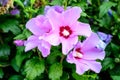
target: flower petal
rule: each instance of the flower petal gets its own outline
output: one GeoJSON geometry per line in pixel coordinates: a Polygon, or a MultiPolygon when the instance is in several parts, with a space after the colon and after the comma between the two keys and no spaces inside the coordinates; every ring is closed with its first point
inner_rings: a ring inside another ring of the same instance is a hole
{"type": "Polygon", "coordinates": [[[40,27],[36,25],[36,18],[33,18],[29,20],[26,24],[26,28],[30,30],[33,34],[38,35],[40,35],[40,31],[41,33],[40,27]]]}
{"type": "Polygon", "coordinates": [[[63,26],[61,20],[62,22],[62,18],[60,14],[61,13],[59,13],[53,9],[51,7],[50,11],[49,9],[46,15],[48,18],[52,26],[53,31],[54,29],[58,29],[58,27],[63,26]]]}
{"type": "Polygon", "coordinates": [[[64,10],[64,8],[60,6],[57,5],[55,6],[50,7],[52,6],[45,6],[44,12],[45,14],[49,11],[48,10],[52,8],[53,9],[59,13],[62,13],[64,10]]]}
{"type": "Polygon", "coordinates": [[[33,35],[34,36],[30,36],[26,42],[24,43],[25,47],[25,52],[26,52],[36,47],[37,47],[40,42],[38,39],[38,37],[33,35]]]}
{"type": "Polygon", "coordinates": [[[51,46],[48,42],[44,41],[41,42],[43,43],[39,45],[38,48],[42,53],[43,58],[44,57],[46,57],[50,54],[50,50],[51,46]]]}
{"type": "Polygon", "coordinates": [[[76,65],[76,73],[80,74],[81,76],[85,71],[89,70],[89,66],[83,63],[79,62],[75,63],[76,65]]]}
{"type": "Polygon", "coordinates": [[[59,35],[59,34],[54,33],[56,32],[52,32],[50,33],[47,35],[45,35],[47,36],[43,39],[48,42],[52,45],[56,46],[60,44],[59,35]]]}
{"type": "Polygon", "coordinates": [[[77,73],[81,75],[86,71],[89,70],[89,66],[85,64],[80,60],[82,59],[78,59],[74,58],[72,51],[71,53],[67,55],[67,60],[66,58],[67,62],[72,63],[74,63],[76,66],[76,73],[77,73]]]}
{"type": "Polygon", "coordinates": [[[82,11],[80,7],[73,7],[68,9],[64,12],[63,13],[64,19],[66,23],[71,24],[78,20],[78,19],[80,16],[80,14],[82,11]]]}
{"type": "Polygon", "coordinates": [[[87,60],[82,60],[80,61],[84,63],[88,66],[89,66],[90,69],[97,73],[99,73],[102,67],[100,63],[101,62],[98,62],[90,60],[89,61],[87,60]]]}
{"type": "Polygon", "coordinates": [[[74,33],[77,35],[82,35],[88,37],[91,35],[92,31],[89,24],[84,23],[80,22],[78,22],[71,25],[76,27],[73,27],[74,33]]]}
{"type": "Polygon", "coordinates": [[[48,21],[45,16],[40,15],[35,18],[30,19],[27,23],[26,26],[26,28],[30,30],[34,35],[41,35],[49,31],[51,27],[48,21]],[[49,27],[48,28],[48,26],[49,26],[49,27]]]}
{"type": "Polygon", "coordinates": [[[69,51],[75,46],[78,41],[78,37],[76,36],[72,37],[71,37],[67,39],[62,38],[61,40],[62,44],[62,50],[63,54],[66,54],[64,55],[68,54],[69,51]]]}
{"type": "Polygon", "coordinates": [[[84,53],[83,58],[83,59],[90,60],[94,60],[98,59],[103,60],[105,56],[105,51],[101,51],[97,49],[93,49],[89,50],[82,52],[84,53]]]}
{"type": "Polygon", "coordinates": [[[67,56],[66,61],[67,59],[67,62],[71,63],[75,63],[74,60],[73,53],[71,51],[67,56]]]}
{"type": "Polygon", "coordinates": [[[91,49],[96,47],[99,43],[100,40],[98,36],[96,35],[98,34],[92,33],[90,37],[89,37],[83,42],[82,47],[82,51],[86,51],[90,49],[91,51],[91,49]]]}

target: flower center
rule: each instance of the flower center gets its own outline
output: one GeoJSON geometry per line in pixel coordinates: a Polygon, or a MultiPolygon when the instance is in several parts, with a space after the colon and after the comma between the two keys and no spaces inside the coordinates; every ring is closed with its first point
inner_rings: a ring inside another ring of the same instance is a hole
{"type": "Polygon", "coordinates": [[[42,40],[43,38],[43,36],[39,36],[39,38],[37,39],[42,40]]]}
{"type": "Polygon", "coordinates": [[[61,26],[60,29],[59,35],[67,39],[72,33],[72,31],[69,26],[61,26]]]}
{"type": "Polygon", "coordinates": [[[75,55],[73,56],[77,59],[79,59],[83,57],[83,54],[80,50],[80,48],[78,48],[75,50],[75,55]]]}

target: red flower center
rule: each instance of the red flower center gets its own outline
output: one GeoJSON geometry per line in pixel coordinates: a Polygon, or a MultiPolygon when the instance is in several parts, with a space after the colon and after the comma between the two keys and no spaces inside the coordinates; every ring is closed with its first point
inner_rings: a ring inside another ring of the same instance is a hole
{"type": "Polygon", "coordinates": [[[81,52],[81,48],[76,48],[74,57],[77,59],[81,59],[83,57],[83,53],[81,52]]]}
{"type": "Polygon", "coordinates": [[[72,33],[72,31],[69,26],[61,26],[60,29],[59,35],[67,39],[72,33]]]}

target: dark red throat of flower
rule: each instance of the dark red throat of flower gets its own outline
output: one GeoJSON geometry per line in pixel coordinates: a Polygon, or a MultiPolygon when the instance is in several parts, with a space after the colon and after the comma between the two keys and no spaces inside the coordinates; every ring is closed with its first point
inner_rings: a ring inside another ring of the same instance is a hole
{"type": "Polygon", "coordinates": [[[77,59],[81,59],[83,57],[83,53],[81,52],[81,48],[77,48],[75,49],[76,55],[74,57],[77,59]]]}
{"type": "Polygon", "coordinates": [[[59,35],[67,39],[68,37],[69,39],[69,37],[72,33],[72,31],[69,26],[61,26],[60,29],[59,35]]]}

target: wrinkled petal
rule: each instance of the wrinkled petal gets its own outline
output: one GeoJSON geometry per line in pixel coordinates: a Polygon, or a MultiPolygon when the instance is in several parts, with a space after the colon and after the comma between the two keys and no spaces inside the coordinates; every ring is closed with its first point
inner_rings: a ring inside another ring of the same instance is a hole
{"type": "Polygon", "coordinates": [[[46,15],[48,18],[52,26],[53,31],[54,29],[58,29],[61,25],[62,27],[62,18],[60,14],[53,9],[50,9],[46,15]]]}
{"type": "Polygon", "coordinates": [[[40,35],[41,29],[40,31],[40,27],[36,25],[36,18],[33,18],[29,20],[26,24],[26,28],[30,30],[34,35],[40,35]]]}
{"type": "Polygon", "coordinates": [[[81,76],[85,71],[89,70],[89,66],[83,63],[80,59],[76,59],[73,57],[73,53],[71,51],[71,53],[67,55],[67,60],[66,58],[67,62],[72,63],[74,63],[76,66],[76,73],[80,74],[81,76]]]}
{"type": "Polygon", "coordinates": [[[77,36],[73,36],[75,37],[72,37],[68,39],[61,39],[62,41],[62,50],[63,54],[66,54],[64,55],[68,54],[69,51],[75,46],[78,41],[78,37],[77,36]]]}
{"type": "Polygon", "coordinates": [[[90,70],[89,69],[89,66],[85,64],[78,62],[76,64],[76,73],[77,73],[81,75],[86,71],[90,70]]]}
{"type": "Polygon", "coordinates": [[[78,20],[78,19],[80,16],[80,14],[82,11],[80,7],[73,7],[71,8],[70,8],[64,12],[63,13],[64,18],[65,22],[69,24],[69,25],[73,23],[78,20]]]}
{"type": "Polygon", "coordinates": [[[81,62],[85,63],[85,64],[90,67],[88,68],[97,73],[99,73],[102,67],[100,63],[100,62],[93,61],[89,60],[90,61],[85,60],[81,60],[81,62]]]}
{"type": "Polygon", "coordinates": [[[78,23],[71,24],[76,27],[73,27],[74,33],[77,35],[82,35],[88,37],[91,35],[92,31],[89,24],[84,23],[80,22],[76,22],[78,23]]]}
{"type": "Polygon", "coordinates": [[[85,53],[83,55],[83,59],[90,60],[94,60],[98,59],[103,60],[105,57],[105,51],[101,51],[97,49],[93,48],[95,49],[93,49],[86,51],[82,52],[85,53]]]}
{"type": "Polygon", "coordinates": [[[38,16],[35,18],[30,19],[27,23],[26,26],[26,28],[30,30],[34,35],[41,35],[49,31],[51,27],[45,16],[39,15],[41,16],[38,16]],[[49,27],[48,28],[48,26],[49,26],[49,27]]]}
{"type": "Polygon", "coordinates": [[[100,39],[99,38],[97,35],[98,34],[92,33],[90,37],[89,37],[83,42],[82,47],[82,51],[86,51],[92,48],[95,48],[98,44],[100,39]]]}
{"type": "Polygon", "coordinates": [[[52,45],[56,46],[60,44],[59,35],[55,33],[50,33],[50,34],[46,36],[44,40],[48,42],[52,45]]]}
{"type": "Polygon", "coordinates": [[[39,41],[37,36],[30,36],[26,42],[24,43],[25,47],[25,52],[26,52],[38,46],[40,42],[41,41],[39,41]]]}
{"type": "Polygon", "coordinates": [[[50,54],[50,50],[51,46],[48,42],[44,41],[42,41],[42,44],[38,46],[38,49],[42,52],[42,56],[45,57],[46,57],[50,54]]]}
{"type": "Polygon", "coordinates": [[[67,59],[67,62],[71,63],[75,63],[74,60],[74,58],[72,52],[70,52],[67,56],[66,61],[67,59]]]}

